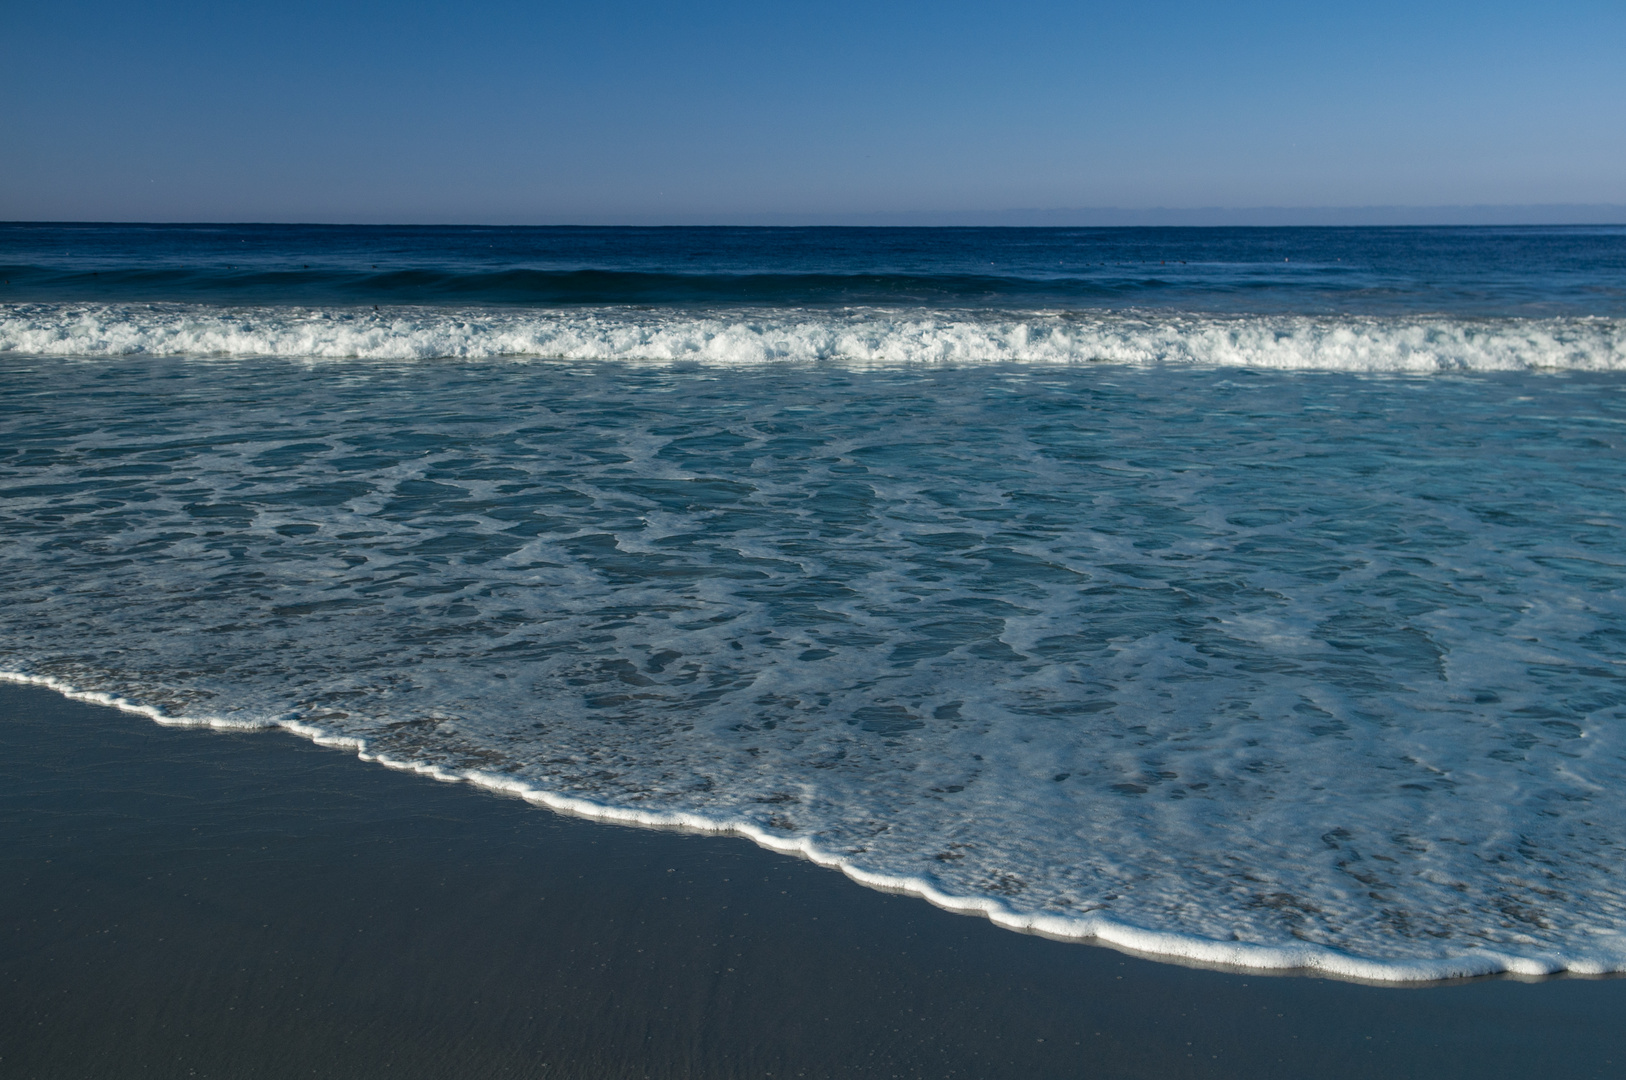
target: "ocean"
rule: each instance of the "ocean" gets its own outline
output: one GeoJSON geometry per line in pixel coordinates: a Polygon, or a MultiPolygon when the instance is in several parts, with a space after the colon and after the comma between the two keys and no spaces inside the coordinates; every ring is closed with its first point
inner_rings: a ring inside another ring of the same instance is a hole
{"type": "Polygon", "coordinates": [[[1401,983],[1501,972],[1602,974],[1626,969],[1626,228],[1074,229],[551,229],[0,225],[0,667],[6,677],[138,711],[166,724],[286,729],[387,765],[476,784],[601,820],[729,833],[1012,928],[1190,962],[1401,983]]]}

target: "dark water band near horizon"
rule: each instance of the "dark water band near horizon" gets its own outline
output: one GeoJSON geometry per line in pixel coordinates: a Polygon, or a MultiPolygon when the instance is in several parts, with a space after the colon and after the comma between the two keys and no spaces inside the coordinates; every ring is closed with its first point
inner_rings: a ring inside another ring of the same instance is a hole
{"type": "Polygon", "coordinates": [[[250,306],[368,305],[513,306],[649,305],[682,308],[820,308],[849,306],[1081,311],[1160,310],[1221,315],[1621,317],[1626,311],[1626,226],[967,228],[715,227],[548,227],[225,225],[127,225],[0,223],[0,303],[185,303],[250,306]]]}
{"type": "Polygon", "coordinates": [[[609,820],[726,832],[1012,927],[1194,962],[1402,983],[1502,972],[1603,974],[1626,969],[1626,595],[1626,229],[668,230],[0,225],[0,366],[8,407],[0,425],[0,668],[11,677],[122,702],[168,723],[290,729],[384,762],[609,820]]]}

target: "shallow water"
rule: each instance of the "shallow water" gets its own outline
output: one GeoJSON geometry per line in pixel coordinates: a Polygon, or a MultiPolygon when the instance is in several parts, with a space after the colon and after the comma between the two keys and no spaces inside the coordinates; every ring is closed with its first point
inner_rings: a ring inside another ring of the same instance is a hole
{"type": "Polygon", "coordinates": [[[598,1078],[978,1076],[979,1080],[1073,1080],[1082,1072],[1119,1078],[1438,1078],[1613,1077],[1626,1045],[1618,1020],[1626,980],[1556,979],[1534,986],[1497,978],[1408,990],[1196,970],[1014,934],[851,884],[799,860],[779,858],[738,840],[598,825],[372,767],[279,735],[157,730],[145,719],[63,700],[49,691],[0,684],[0,917],[3,921],[0,1039],[8,1074],[122,1079],[131,1075],[415,1077],[534,1075],[598,1078]]]}
{"type": "Polygon", "coordinates": [[[180,719],[275,723],[362,741],[369,755],[578,801],[576,809],[737,830],[1012,924],[1215,961],[1389,978],[1626,967],[1626,908],[1619,882],[1626,677],[1621,382],[1607,372],[1392,376],[1159,365],[668,365],[615,363],[44,357],[7,355],[0,641],[7,670],[124,697],[180,719]]]}

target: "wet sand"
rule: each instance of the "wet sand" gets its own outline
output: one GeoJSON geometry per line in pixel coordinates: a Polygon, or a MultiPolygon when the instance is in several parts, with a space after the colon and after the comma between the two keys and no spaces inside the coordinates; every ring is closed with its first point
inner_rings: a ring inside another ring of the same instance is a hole
{"type": "Polygon", "coordinates": [[[1613,1077],[1626,1068],[1626,980],[1479,981],[1411,989],[1198,970],[1013,933],[906,898],[873,892],[804,862],[767,853],[739,839],[638,830],[568,818],[466,787],[391,772],[280,733],[236,734],[161,728],[140,717],[65,700],[46,690],[0,684],[0,1077],[1245,1077],[1613,1077]]]}

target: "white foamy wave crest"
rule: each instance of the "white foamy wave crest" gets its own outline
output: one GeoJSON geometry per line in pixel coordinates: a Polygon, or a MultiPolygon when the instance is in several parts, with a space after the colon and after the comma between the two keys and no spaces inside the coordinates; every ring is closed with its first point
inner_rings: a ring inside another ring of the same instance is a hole
{"type": "Polygon", "coordinates": [[[524,358],[732,365],[814,361],[870,368],[918,364],[1033,363],[1169,363],[1221,367],[1392,372],[1626,369],[1626,320],[1602,318],[1462,319],[1445,317],[1243,316],[1131,313],[982,312],[909,309],[654,311],[615,308],[507,311],[304,309],[225,309],[208,306],[41,304],[0,306],[0,352],[85,357],[137,355],[391,360],[524,358]]]}

